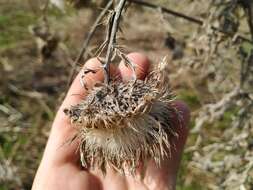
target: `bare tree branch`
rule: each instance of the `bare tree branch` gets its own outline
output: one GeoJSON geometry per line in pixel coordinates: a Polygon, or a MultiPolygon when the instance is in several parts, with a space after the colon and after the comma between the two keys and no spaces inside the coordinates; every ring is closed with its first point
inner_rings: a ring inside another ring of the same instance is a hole
{"type": "Polygon", "coordinates": [[[168,9],[164,7],[157,5],[147,2],[140,0],[128,0],[128,1],[133,3],[139,5],[145,6],[150,8],[159,9],[163,12],[179,17],[189,21],[195,23],[199,25],[202,25],[203,23],[203,21],[189,16],[183,14],[178,12],[176,12],[170,9],[168,9]]]}
{"type": "MultiPolygon", "coordinates": [[[[164,7],[157,5],[154,4],[149,2],[146,2],[142,0],[127,0],[130,2],[139,5],[144,6],[155,9],[158,9],[165,13],[181,18],[185,19],[185,20],[189,21],[198,25],[203,25],[204,23],[204,21],[200,19],[194,18],[190,16],[180,13],[164,7]]],[[[211,27],[214,31],[215,30],[227,35],[229,35],[231,34],[227,32],[222,30],[219,28],[213,26],[211,27]]],[[[237,38],[238,39],[245,41],[246,41],[253,44],[253,41],[250,40],[245,37],[238,35],[237,38]]]]}
{"type": "Polygon", "coordinates": [[[85,57],[87,53],[87,47],[88,47],[91,40],[96,30],[98,25],[104,17],[105,15],[108,11],[112,5],[113,4],[113,0],[110,0],[107,4],[106,6],[99,15],[93,25],[92,25],[91,29],[88,34],[85,40],[84,41],[80,52],[73,64],[74,65],[72,70],[70,76],[68,83],[68,87],[71,84],[75,74],[76,68],[79,62],[81,61],[82,57],[85,57]]]}

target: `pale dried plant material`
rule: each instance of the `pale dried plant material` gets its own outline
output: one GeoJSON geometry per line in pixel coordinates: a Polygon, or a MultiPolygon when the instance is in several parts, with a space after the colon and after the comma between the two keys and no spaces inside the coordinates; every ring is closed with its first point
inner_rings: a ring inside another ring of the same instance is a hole
{"type": "Polygon", "coordinates": [[[13,166],[9,161],[3,159],[3,160],[0,161],[0,184],[5,183],[3,182],[7,182],[13,185],[20,187],[21,185],[21,181],[20,176],[15,175],[17,172],[17,167],[13,166]]]}
{"type": "Polygon", "coordinates": [[[173,127],[172,115],[178,114],[179,121],[181,116],[176,109],[172,105],[173,97],[168,87],[166,73],[166,62],[163,61],[158,68],[149,74],[144,81],[138,79],[127,82],[123,82],[118,80],[113,81],[107,85],[103,83],[97,84],[94,88],[90,90],[89,95],[81,102],[77,105],[72,106],[70,109],[65,109],[65,113],[70,117],[71,121],[77,129],[77,135],[80,139],[80,147],[81,161],[83,166],[92,168],[97,167],[105,173],[107,167],[115,168],[118,172],[135,174],[136,169],[141,163],[144,164],[152,157],[158,166],[165,156],[170,156],[171,142],[170,138],[174,136],[178,136],[173,127]]]}

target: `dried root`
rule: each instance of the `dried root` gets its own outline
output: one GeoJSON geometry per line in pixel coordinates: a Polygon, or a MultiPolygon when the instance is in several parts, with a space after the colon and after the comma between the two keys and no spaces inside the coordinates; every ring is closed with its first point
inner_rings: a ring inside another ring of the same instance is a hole
{"type": "Polygon", "coordinates": [[[166,79],[164,63],[162,63],[158,69],[150,73],[145,81],[135,80],[126,83],[119,81],[112,81],[109,85],[102,83],[97,84],[90,92],[86,99],[69,109],[65,109],[65,113],[70,117],[72,123],[77,127],[80,140],[80,146],[81,162],[84,167],[97,167],[105,173],[107,167],[111,167],[123,173],[127,171],[134,175],[136,169],[141,163],[145,163],[152,157],[159,166],[162,159],[170,153],[171,146],[170,139],[171,136],[177,136],[173,127],[172,115],[178,112],[171,104],[173,97],[167,86],[165,85],[166,79]]]}

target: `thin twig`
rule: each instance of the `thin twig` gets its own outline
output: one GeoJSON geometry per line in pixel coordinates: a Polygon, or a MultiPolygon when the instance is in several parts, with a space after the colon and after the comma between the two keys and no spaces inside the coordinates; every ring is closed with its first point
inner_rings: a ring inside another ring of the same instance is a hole
{"type": "Polygon", "coordinates": [[[178,12],[172,10],[161,6],[157,5],[147,2],[140,0],[127,0],[130,2],[140,5],[161,10],[163,12],[179,17],[189,21],[195,23],[199,25],[202,25],[204,22],[203,21],[196,18],[191,17],[178,12]]]}
{"type": "MultiPolygon", "coordinates": [[[[177,17],[182,18],[186,20],[196,24],[199,25],[203,25],[204,23],[204,21],[200,19],[191,17],[191,16],[186,15],[172,10],[158,5],[152,4],[154,3],[147,2],[140,0],[127,0],[130,2],[135,3],[133,4],[144,6],[155,9],[158,9],[165,13],[176,16],[177,17]]],[[[253,41],[245,37],[238,35],[237,38],[238,39],[248,42],[253,44],[253,41]]],[[[229,35],[231,34],[227,32],[222,30],[222,29],[212,26],[211,28],[214,30],[215,30],[227,35],[229,35]]]]}
{"type": "Polygon", "coordinates": [[[70,75],[68,83],[68,86],[70,86],[74,77],[77,65],[81,61],[82,57],[86,57],[87,51],[87,47],[88,47],[91,40],[97,28],[97,27],[101,21],[104,17],[105,15],[113,4],[113,0],[110,0],[107,4],[106,6],[99,15],[94,23],[91,28],[88,34],[86,39],[84,41],[81,50],[79,54],[75,60],[73,64],[73,68],[70,75]]]}
{"type": "Polygon", "coordinates": [[[120,1],[114,12],[112,16],[112,22],[108,24],[112,24],[111,29],[110,37],[109,38],[109,42],[108,46],[107,51],[105,62],[103,68],[104,66],[105,82],[107,84],[108,84],[110,80],[110,67],[111,57],[114,50],[114,47],[116,43],[116,35],[119,27],[119,23],[122,11],[125,5],[126,1],[127,0],[120,0],[120,1]]]}

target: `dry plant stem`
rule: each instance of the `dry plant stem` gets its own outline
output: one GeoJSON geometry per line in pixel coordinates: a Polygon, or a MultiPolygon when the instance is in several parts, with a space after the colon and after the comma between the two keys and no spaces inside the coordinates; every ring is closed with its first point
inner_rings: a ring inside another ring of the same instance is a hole
{"type": "Polygon", "coordinates": [[[109,43],[108,45],[106,57],[104,66],[105,78],[105,83],[108,84],[109,84],[110,79],[109,72],[110,74],[109,66],[111,61],[111,57],[114,50],[114,47],[116,43],[116,36],[119,26],[119,25],[121,14],[126,2],[126,0],[120,0],[120,1],[115,11],[112,16],[112,22],[111,31],[109,39],[109,43]]]}
{"type": "MultiPolygon", "coordinates": [[[[158,5],[140,0],[127,0],[130,2],[139,5],[144,6],[155,9],[158,9],[165,13],[170,14],[177,17],[182,18],[186,20],[196,24],[199,25],[203,25],[204,23],[204,21],[200,19],[194,18],[189,16],[172,10],[158,5]]],[[[237,38],[237,39],[245,41],[253,44],[253,41],[242,36],[238,35],[237,38]]],[[[219,28],[212,26],[211,29],[218,31],[226,35],[230,35],[231,34],[224,31],[219,28]]]]}
{"type": "Polygon", "coordinates": [[[113,4],[113,0],[110,0],[107,4],[106,6],[99,15],[92,26],[87,36],[87,37],[83,43],[81,50],[78,56],[74,62],[72,71],[69,79],[68,86],[71,84],[74,77],[76,68],[79,62],[81,61],[82,57],[86,57],[87,51],[87,47],[88,47],[91,40],[97,28],[97,27],[108,11],[113,4]]]}

